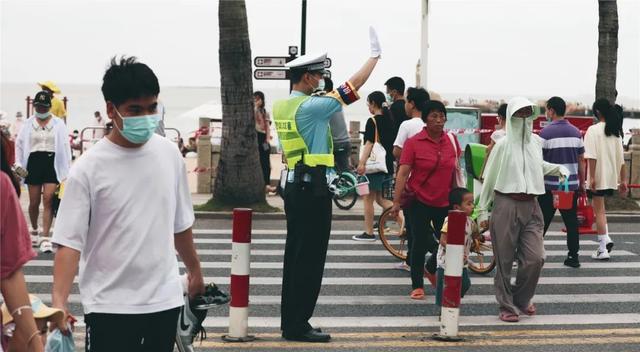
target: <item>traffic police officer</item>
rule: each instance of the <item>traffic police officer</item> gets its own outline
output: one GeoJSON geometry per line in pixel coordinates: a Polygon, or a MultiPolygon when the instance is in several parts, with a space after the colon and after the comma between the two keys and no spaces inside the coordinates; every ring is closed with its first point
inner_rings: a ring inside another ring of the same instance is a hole
{"type": "Polygon", "coordinates": [[[359,98],[357,91],[366,81],[380,58],[381,49],[375,31],[370,27],[369,32],[370,37],[371,55],[362,68],[346,82],[324,96],[310,96],[315,90],[323,89],[324,63],[327,55],[304,55],[288,63],[292,90],[288,99],[274,102],[273,114],[277,132],[289,170],[284,191],[284,202],[287,221],[287,236],[285,248],[281,309],[281,324],[282,336],[288,340],[311,342],[329,342],[330,335],[313,328],[309,323],[320,291],[331,226],[332,204],[327,182],[333,171],[334,162],[329,122],[332,115],[359,98]]]}

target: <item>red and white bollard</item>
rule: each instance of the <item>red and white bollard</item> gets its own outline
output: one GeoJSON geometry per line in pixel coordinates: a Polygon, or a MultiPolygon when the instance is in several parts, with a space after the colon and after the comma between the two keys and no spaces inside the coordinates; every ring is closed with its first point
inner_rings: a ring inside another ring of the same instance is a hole
{"type": "Polygon", "coordinates": [[[228,335],[223,335],[222,340],[229,342],[245,342],[255,340],[254,336],[248,335],[248,314],[249,292],[250,262],[251,228],[252,209],[238,208],[233,210],[232,251],[231,276],[230,288],[231,300],[229,310],[229,331],[228,335]]]}
{"type": "Polygon", "coordinates": [[[446,266],[444,274],[444,286],[442,299],[441,318],[440,333],[432,335],[434,339],[444,341],[460,341],[463,339],[458,336],[459,308],[461,299],[462,279],[462,273],[464,262],[465,229],[466,225],[467,217],[464,212],[456,210],[450,210],[448,214],[448,225],[446,251],[445,258],[446,266]]]}

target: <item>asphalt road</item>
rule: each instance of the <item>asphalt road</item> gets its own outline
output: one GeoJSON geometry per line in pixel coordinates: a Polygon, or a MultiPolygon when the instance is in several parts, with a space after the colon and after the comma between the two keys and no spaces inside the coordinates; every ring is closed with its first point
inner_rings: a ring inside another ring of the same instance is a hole
{"type": "MultiPolygon", "coordinates": [[[[227,332],[228,307],[211,309],[205,322],[208,338],[196,346],[196,351],[231,350],[274,351],[288,350],[299,351],[414,351],[428,349],[435,351],[493,351],[640,351],[640,223],[610,223],[609,228],[615,245],[610,262],[596,262],[589,255],[596,249],[595,236],[581,236],[581,261],[584,267],[577,269],[563,267],[566,249],[559,224],[553,224],[545,244],[548,255],[534,302],[539,310],[536,317],[523,317],[519,323],[506,324],[498,320],[491,273],[485,277],[472,274],[472,288],[462,300],[460,334],[465,340],[458,343],[445,343],[432,340],[430,336],[440,330],[431,286],[426,288],[427,300],[415,302],[407,297],[411,289],[409,273],[392,268],[398,262],[384,249],[379,241],[368,243],[351,241],[350,236],[362,230],[361,221],[335,221],[333,226],[324,284],[312,324],[332,334],[334,340],[328,344],[315,345],[283,341],[279,335],[279,309],[281,269],[285,222],[281,220],[261,220],[253,222],[254,236],[251,277],[249,330],[258,338],[255,342],[240,344],[223,343],[219,337],[227,332]]],[[[228,290],[231,220],[198,220],[195,225],[197,246],[203,264],[206,281],[213,281],[228,290]]],[[[25,269],[30,291],[50,302],[53,254],[40,254],[37,260],[30,262],[25,269]]],[[[70,306],[73,314],[83,316],[78,296],[73,295],[70,306]]],[[[83,329],[81,325],[75,333],[78,347],[83,347],[83,329]]],[[[74,294],[79,292],[74,284],[74,294]]]]}

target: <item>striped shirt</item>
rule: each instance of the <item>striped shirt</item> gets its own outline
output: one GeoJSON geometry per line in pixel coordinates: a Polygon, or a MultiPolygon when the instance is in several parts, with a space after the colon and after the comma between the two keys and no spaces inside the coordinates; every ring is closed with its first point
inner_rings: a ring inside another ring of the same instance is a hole
{"type": "MultiPolygon", "coordinates": [[[[584,146],[580,132],[576,127],[566,120],[563,119],[551,122],[539,133],[543,141],[543,159],[547,162],[563,165],[568,168],[571,173],[569,180],[569,190],[577,190],[579,185],[578,174],[578,157],[584,154],[584,146]]],[[[558,176],[545,176],[545,189],[548,191],[558,189],[558,176]]]]}

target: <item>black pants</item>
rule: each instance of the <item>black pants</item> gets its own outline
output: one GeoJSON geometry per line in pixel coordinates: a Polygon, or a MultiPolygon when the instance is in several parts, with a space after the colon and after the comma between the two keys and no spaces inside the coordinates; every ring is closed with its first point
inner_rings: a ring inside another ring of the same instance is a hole
{"type": "Polygon", "coordinates": [[[409,217],[411,233],[411,248],[410,261],[412,285],[413,289],[424,287],[424,275],[425,256],[428,251],[433,254],[437,252],[439,238],[441,229],[448,212],[448,207],[434,207],[428,206],[417,200],[409,208],[409,217]]]}
{"type": "MultiPolygon", "coordinates": [[[[567,239],[568,255],[573,257],[578,255],[579,247],[579,238],[577,214],[577,192],[574,193],[571,209],[563,210],[559,210],[567,231],[567,239]]],[[[544,233],[545,235],[555,214],[556,210],[553,205],[553,195],[551,191],[546,191],[546,193],[538,197],[538,201],[544,217],[544,233]]]]}
{"type": "Polygon", "coordinates": [[[270,175],[271,171],[270,160],[270,148],[265,150],[265,143],[269,143],[266,140],[266,133],[257,132],[257,140],[259,153],[259,157],[264,181],[266,186],[270,184],[270,175]]]}
{"type": "Polygon", "coordinates": [[[314,195],[312,187],[309,183],[298,184],[286,183],[284,202],[287,222],[287,235],[285,248],[281,305],[281,329],[288,334],[306,333],[312,327],[307,321],[312,317],[320,290],[322,281],[331,226],[332,208],[331,196],[328,189],[320,195],[314,195]]]}
{"type": "Polygon", "coordinates": [[[172,352],[175,341],[178,318],[180,307],[155,313],[143,314],[121,314],[91,313],[85,315],[86,330],[85,351],[90,352],[105,352],[120,351],[135,352],[139,351],[150,352],[172,352]]]}
{"type": "Polygon", "coordinates": [[[351,142],[345,142],[343,143],[338,143],[334,144],[334,150],[333,155],[334,153],[335,168],[336,172],[340,173],[351,169],[350,164],[351,146],[351,142]]]}

